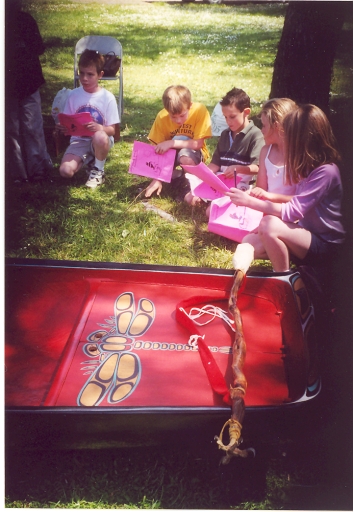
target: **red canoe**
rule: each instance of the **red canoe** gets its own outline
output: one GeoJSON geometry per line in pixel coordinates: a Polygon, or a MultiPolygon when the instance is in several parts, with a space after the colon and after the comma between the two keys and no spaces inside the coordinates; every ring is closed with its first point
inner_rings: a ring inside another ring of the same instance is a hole
{"type": "MultiPolygon", "coordinates": [[[[196,301],[189,313],[195,316],[197,330],[202,334],[228,386],[232,383],[231,369],[233,332],[227,309],[228,296],[233,282],[233,272],[228,270],[100,263],[8,259],[6,266],[6,331],[5,372],[6,438],[8,445],[22,448],[127,446],[147,444],[167,438],[176,430],[199,436],[201,431],[216,434],[230,414],[230,409],[213,390],[199,355],[197,344],[189,342],[190,334],[176,319],[176,305],[194,297],[196,301]]],[[[244,429],[252,432],[259,422],[273,434],[287,417],[291,421],[320,394],[320,381],[316,364],[315,329],[313,308],[299,271],[288,274],[249,273],[245,287],[238,297],[247,349],[244,371],[248,383],[244,429]]]]}

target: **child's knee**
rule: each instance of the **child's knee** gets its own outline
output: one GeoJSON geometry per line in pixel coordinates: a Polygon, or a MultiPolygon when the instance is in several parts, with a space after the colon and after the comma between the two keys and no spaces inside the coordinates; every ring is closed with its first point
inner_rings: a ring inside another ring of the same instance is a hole
{"type": "Polygon", "coordinates": [[[186,156],[181,156],[179,160],[181,166],[182,165],[189,165],[193,166],[197,165],[194,160],[190,157],[186,156]]]}
{"type": "Polygon", "coordinates": [[[77,170],[77,168],[74,168],[74,166],[68,162],[62,162],[59,169],[59,174],[60,172],[61,177],[66,178],[72,178],[77,170]]]}
{"type": "Polygon", "coordinates": [[[109,150],[109,136],[103,131],[97,131],[99,132],[95,132],[92,141],[94,147],[104,148],[109,150]]]}
{"type": "Polygon", "coordinates": [[[280,223],[280,219],[274,216],[270,215],[265,215],[261,220],[260,225],[259,223],[258,233],[260,237],[267,237],[265,236],[275,237],[277,234],[277,227],[280,223]]]}

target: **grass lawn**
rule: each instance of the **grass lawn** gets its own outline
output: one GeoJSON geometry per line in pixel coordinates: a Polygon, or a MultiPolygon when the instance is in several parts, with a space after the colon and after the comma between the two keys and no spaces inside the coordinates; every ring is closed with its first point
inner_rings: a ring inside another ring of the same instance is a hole
{"type": "MultiPolygon", "coordinates": [[[[235,85],[246,90],[252,99],[254,115],[258,112],[261,104],[269,94],[273,57],[283,24],[285,9],[283,5],[234,7],[191,4],[172,4],[104,5],[49,1],[45,2],[28,2],[28,6],[37,21],[48,48],[42,59],[43,69],[47,83],[42,89],[43,112],[48,136],[48,145],[56,167],[52,185],[31,185],[10,189],[7,194],[7,226],[6,255],[21,257],[170,264],[212,267],[230,267],[232,251],[236,244],[208,232],[204,210],[175,203],[166,192],[150,201],[177,219],[177,223],[171,223],[151,212],[147,212],[137,196],[139,188],[146,185],[146,179],[127,174],[134,139],[144,141],[156,114],[162,108],[161,96],[165,88],[174,83],[182,83],[189,87],[195,100],[204,103],[211,112],[218,100],[235,85]],[[55,93],[63,87],[72,88],[73,66],[73,48],[78,39],[87,34],[113,35],[121,41],[124,53],[124,110],[121,141],[115,145],[106,164],[106,184],[100,190],[92,191],[83,186],[86,178],[85,171],[80,171],[70,183],[59,177],[57,169],[61,156],[56,158],[51,135],[53,124],[50,112],[55,93]]],[[[214,149],[217,140],[211,139],[209,143],[210,151],[214,149]]]]}
{"type": "MultiPolygon", "coordinates": [[[[159,3],[122,4],[74,3],[67,0],[24,0],[25,7],[36,19],[47,47],[41,61],[47,84],[41,89],[44,120],[48,146],[55,167],[49,183],[15,185],[7,181],[5,192],[6,256],[47,259],[104,261],[230,268],[235,243],[208,232],[204,208],[193,208],[171,200],[166,186],[160,198],[151,198],[150,203],[172,215],[177,222],[171,222],[144,208],[139,191],[147,185],[146,179],[128,174],[133,140],[144,141],[156,114],[161,108],[161,95],[168,85],[180,83],[190,87],[194,100],[204,103],[211,112],[221,97],[234,86],[242,88],[251,96],[255,123],[261,105],[269,96],[276,47],[281,34],[286,7],[281,3],[226,5],[159,3]],[[124,113],[121,126],[121,141],[115,144],[107,160],[105,186],[93,191],[85,187],[86,174],[83,169],[70,181],[59,178],[58,168],[62,153],[56,157],[52,134],[54,123],[51,117],[51,105],[57,90],[73,87],[73,48],[78,39],[89,34],[114,36],[122,43],[124,54],[124,113]]],[[[226,467],[218,467],[220,455],[214,444],[200,454],[196,447],[181,449],[177,446],[90,452],[86,451],[9,455],[7,470],[6,506],[10,508],[72,508],[307,509],[345,509],[349,494],[346,483],[330,482],[328,471],[319,472],[326,464],[320,437],[314,445],[294,445],[285,458],[279,446],[275,451],[264,448],[253,462],[239,460],[226,467]]],[[[343,30],[332,83],[332,119],[345,161],[342,176],[346,190],[353,190],[348,163],[352,161],[352,120],[353,61],[352,48],[353,20],[347,20],[343,30]]],[[[217,141],[213,138],[208,143],[211,154],[217,141]]],[[[345,209],[348,213],[351,205],[346,197],[345,209]]],[[[332,430],[323,434],[325,444],[332,430]]]]}

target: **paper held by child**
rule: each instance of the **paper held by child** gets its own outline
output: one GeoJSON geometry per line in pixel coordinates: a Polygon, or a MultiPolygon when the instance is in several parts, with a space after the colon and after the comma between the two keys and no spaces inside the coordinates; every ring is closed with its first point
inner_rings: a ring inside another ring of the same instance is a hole
{"type": "MultiPolygon", "coordinates": [[[[195,175],[186,172],[185,176],[189,181],[192,194],[202,199],[211,201],[219,198],[224,197],[224,192],[221,192],[207,183],[203,181],[195,175]]],[[[226,178],[224,174],[218,174],[217,176],[228,188],[228,189],[234,186],[234,179],[226,178]]]]}
{"type": "Polygon", "coordinates": [[[151,178],[170,183],[172,176],[176,154],[176,150],[170,149],[166,152],[162,154],[156,154],[154,146],[146,143],[135,141],[133,145],[133,148],[129,170],[129,173],[151,178]]]}
{"type": "Polygon", "coordinates": [[[67,135],[83,137],[93,137],[93,132],[89,130],[85,125],[93,121],[90,112],[83,112],[75,114],[71,115],[60,113],[58,115],[58,120],[61,125],[65,126],[67,135]]]}
{"type": "MultiPolygon", "coordinates": [[[[214,174],[203,162],[195,166],[188,166],[184,165],[183,168],[187,171],[186,176],[189,181],[192,194],[203,199],[211,201],[220,198],[224,196],[224,193],[234,186],[234,177],[228,178],[222,173],[214,174]]],[[[237,175],[236,178],[237,188],[244,176],[244,175],[237,175]]]]}
{"type": "Polygon", "coordinates": [[[208,227],[209,231],[235,241],[238,242],[242,242],[243,238],[258,227],[263,216],[263,213],[244,206],[238,206],[232,203],[228,197],[225,197],[212,201],[211,206],[208,227]]]}
{"type": "MultiPolygon", "coordinates": [[[[190,165],[181,165],[186,172],[196,176],[202,181],[208,184],[211,188],[224,195],[225,192],[229,191],[229,187],[214,173],[207,167],[207,165],[202,162],[200,164],[192,166],[190,165]]],[[[230,182],[234,184],[234,180],[230,180],[230,182]]]]}

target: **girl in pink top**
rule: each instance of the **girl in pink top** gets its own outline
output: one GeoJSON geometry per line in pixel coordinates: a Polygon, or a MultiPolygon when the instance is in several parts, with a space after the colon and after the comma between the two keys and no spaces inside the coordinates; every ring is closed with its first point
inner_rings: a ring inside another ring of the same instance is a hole
{"type": "Polygon", "coordinates": [[[274,202],[268,199],[260,199],[233,187],[227,194],[235,204],[255,209],[265,214],[256,233],[247,235],[239,246],[249,246],[249,251],[256,258],[271,260],[274,271],[281,272],[290,270],[290,258],[298,263],[313,265],[326,263],[335,256],[337,248],[344,240],[344,231],[341,220],[342,185],[337,164],[340,158],[335,146],[335,140],[329,121],[323,112],[314,105],[303,105],[285,115],[283,122],[286,178],[287,182],[296,185],[296,194],[287,202],[274,202]]]}

